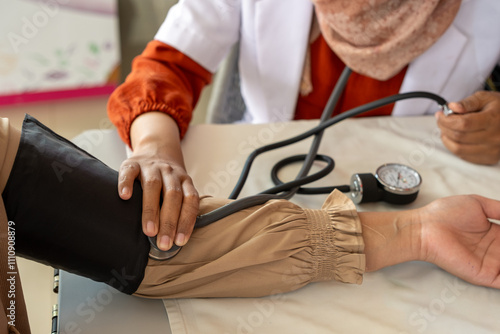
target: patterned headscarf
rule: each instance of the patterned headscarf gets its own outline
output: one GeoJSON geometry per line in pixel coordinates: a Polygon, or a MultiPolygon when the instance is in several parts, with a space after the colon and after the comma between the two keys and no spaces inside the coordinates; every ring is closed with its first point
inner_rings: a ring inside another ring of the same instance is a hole
{"type": "Polygon", "coordinates": [[[345,64],[358,73],[380,80],[386,80],[395,75],[415,58],[424,52],[438,40],[452,23],[460,7],[461,0],[312,0],[315,6],[316,13],[321,31],[327,43],[345,64]]]}

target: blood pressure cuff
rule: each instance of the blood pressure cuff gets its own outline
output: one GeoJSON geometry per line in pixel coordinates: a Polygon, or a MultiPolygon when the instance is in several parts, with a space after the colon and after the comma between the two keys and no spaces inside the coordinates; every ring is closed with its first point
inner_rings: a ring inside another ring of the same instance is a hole
{"type": "Polygon", "coordinates": [[[5,189],[2,194],[9,220],[15,224],[15,246],[17,255],[105,283],[127,294],[134,293],[142,281],[148,258],[149,244],[147,237],[143,234],[141,225],[142,203],[142,190],[138,181],[134,184],[133,197],[126,201],[119,198],[117,189],[118,173],[97,159],[56,134],[32,117],[27,116],[24,121],[19,149],[5,189]]]}

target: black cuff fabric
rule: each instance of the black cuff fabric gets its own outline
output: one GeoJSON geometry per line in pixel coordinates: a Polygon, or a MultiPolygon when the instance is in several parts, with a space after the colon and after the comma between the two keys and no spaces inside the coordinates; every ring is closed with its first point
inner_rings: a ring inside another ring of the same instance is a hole
{"type": "Polygon", "coordinates": [[[8,219],[14,223],[16,236],[15,245],[17,255],[105,283],[127,294],[135,293],[142,280],[148,259],[149,241],[142,231],[141,221],[142,207],[142,191],[139,181],[135,182],[132,199],[125,201],[119,198],[117,189],[118,173],[94,157],[58,135],[30,116],[26,116],[23,125],[21,141],[9,179],[2,195],[6,208],[8,219]]]}

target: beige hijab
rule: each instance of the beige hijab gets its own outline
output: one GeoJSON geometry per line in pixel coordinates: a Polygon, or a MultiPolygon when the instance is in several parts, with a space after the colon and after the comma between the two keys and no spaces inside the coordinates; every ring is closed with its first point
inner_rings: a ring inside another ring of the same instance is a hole
{"type": "Polygon", "coordinates": [[[396,74],[414,59],[425,51],[441,37],[453,21],[460,7],[461,0],[312,0],[315,5],[316,13],[321,31],[327,43],[345,64],[358,73],[380,80],[387,80],[396,74]]]}

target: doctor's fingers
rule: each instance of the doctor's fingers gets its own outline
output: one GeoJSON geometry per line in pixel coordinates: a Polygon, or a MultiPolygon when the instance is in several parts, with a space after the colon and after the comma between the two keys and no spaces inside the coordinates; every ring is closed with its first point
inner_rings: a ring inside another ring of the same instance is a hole
{"type": "Polygon", "coordinates": [[[127,159],[127,160],[123,161],[121,165],[119,170],[118,183],[118,192],[120,197],[125,200],[129,199],[132,195],[134,182],[136,178],[140,175],[141,170],[140,165],[136,162],[127,159]]]}
{"type": "Polygon", "coordinates": [[[500,145],[500,129],[496,130],[492,128],[493,129],[469,130],[470,131],[455,130],[440,126],[441,135],[459,144],[477,144],[496,145],[500,145]]]}
{"type": "Polygon", "coordinates": [[[497,164],[500,160],[500,145],[494,145],[482,143],[478,144],[468,144],[458,143],[445,136],[441,136],[444,145],[448,150],[462,159],[473,163],[487,165],[492,165],[497,164]]]}
{"type": "Polygon", "coordinates": [[[476,112],[481,111],[485,109],[500,109],[500,92],[486,91],[479,91],[465,98],[458,102],[452,102],[448,105],[454,112],[461,113],[465,113],[476,112]]]}
{"type": "Polygon", "coordinates": [[[121,198],[125,200],[129,199],[132,195],[133,186],[135,179],[139,178],[141,181],[141,186],[143,191],[142,204],[142,217],[141,217],[143,233],[148,236],[155,236],[158,230],[157,227],[158,223],[160,199],[162,187],[160,172],[152,173],[141,169],[140,164],[132,159],[126,159],[121,165],[119,172],[118,191],[121,198]]]}
{"type": "Polygon", "coordinates": [[[484,111],[464,114],[454,114],[446,116],[440,111],[436,113],[437,124],[442,131],[446,130],[462,132],[470,132],[485,131],[491,129],[500,128],[500,111],[497,116],[496,113],[489,110],[482,110],[484,111]]]}
{"type": "Polygon", "coordinates": [[[160,207],[161,195],[163,187],[162,175],[159,169],[143,169],[141,172],[141,184],[143,192],[142,207],[142,225],[144,234],[151,237],[157,235],[158,231],[160,207]]]}
{"type": "Polygon", "coordinates": [[[175,243],[178,247],[185,245],[191,236],[199,209],[199,196],[197,191],[192,182],[191,178],[187,177],[181,180],[172,178],[164,183],[163,201],[160,214],[160,220],[158,236],[157,238],[160,249],[167,250],[175,243]]]}
{"type": "Polygon", "coordinates": [[[484,129],[492,129],[500,132],[500,92],[492,92],[480,91],[466,98],[459,102],[455,102],[449,103],[450,109],[457,113],[449,116],[444,116],[442,112],[436,113],[437,122],[440,127],[448,128],[453,130],[464,131],[472,131],[484,129]]]}
{"type": "Polygon", "coordinates": [[[497,111],[489,108],[483,111],[469,114],[444,116],[441,111],[438,113],[437,118],[438,119],[437,123],[441,131],[442,136],[458,144],[465,144],[490,146],[494,149],[500,147],[500,110],[497,111]]]}

